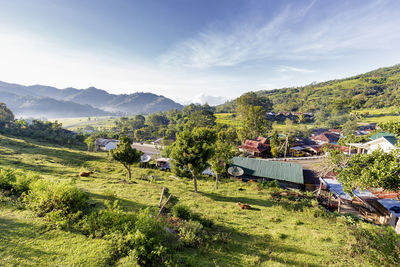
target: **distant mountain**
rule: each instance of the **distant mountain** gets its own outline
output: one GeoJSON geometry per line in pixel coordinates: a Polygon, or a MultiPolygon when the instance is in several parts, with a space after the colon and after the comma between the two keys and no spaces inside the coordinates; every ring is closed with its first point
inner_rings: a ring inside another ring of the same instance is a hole
{"type": "MultiPolygon", "coordinates": [[[[267,96],[272,100],[274,111],[279,112],[316,112],[323,110],[329,112],[344,111],[346,112],[366,108],[380,108],[400,105],[400,65],[396,65],[391,67],[382,68],[363,74],[343,79],[334,80],[318,83],[314,83],[306,86],[268,90],[257,91],[256,93],[261,96],[267,96]]],[[[235,108],[237,100],[233,100],[219,106],[217,106],[217,111],[224,112],[232,112],[235,108]]]]}
{"type": "Polygon", "coordinates": [[[6,83],[0,81],[0,102],[5,102],[13,111],[17,116],[48,117],[48,118],[63,117],[98,116],[117,114],[146,114],[173,109],[181,109],[184,107],[168,98],[150,93],[139,93],[115,95],[99,89],[92,87],[85,89],[78,89],[72,88],[60,89],[53,87],[40,85],[26,86],[15,84],[6,83]]]}

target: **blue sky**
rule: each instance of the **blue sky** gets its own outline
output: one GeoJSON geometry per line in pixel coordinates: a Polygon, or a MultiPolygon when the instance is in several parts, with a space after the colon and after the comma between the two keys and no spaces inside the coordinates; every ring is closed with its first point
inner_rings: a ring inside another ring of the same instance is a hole
{"type": "Polygon", "coordinates": [[[324,0],[271,1],[265,0],[209,0],[115,0],[111,1],[91,0],[0,0],[0,80],[28,85],[35,84],[51,85],[61,88],[70,87],[85,88],[93,86],[115,93],[132,93],[138,91],[146,91],[164,95],[182,103],[197,102],[216,104],[238,96],[247,91],[305,85],[313,82],[346,77],[375,69],[400,63],[400,1],[380,0],[373,1],[363,0],[336,1],[324,0]]]}

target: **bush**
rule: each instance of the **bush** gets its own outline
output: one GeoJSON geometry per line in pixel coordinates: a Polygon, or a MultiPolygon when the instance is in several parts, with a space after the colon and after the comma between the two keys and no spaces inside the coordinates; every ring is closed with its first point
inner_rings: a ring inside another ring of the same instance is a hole
{"type": "Polygon", "coordinates": [[[4,169],[0,168],[0,189],[9,190],[11,190],[13,187],[13,183],[15,183],[16,179],[15,171],[11,169],[4,169]]]}
{"type": "Polygon", "coordinates": [[[124,235],[134,231],[135,227],[136,215],[124,213],[118,206],[118,201],[115,201],[112,205],[108,205],[108,207],[106,210],[102,210],[95,212],[93,212],[83,217],[80,223],[79,227],[80,231],[89,236],[94,237],[103,237],[117,232],[124,235]]]}
{"type": "Polygon", "coordinates": [[[270,181],[261,181],[257,183],[257,187],[259,190],[267,188],[279,188],[279,184],[277,180],[272,180],[270,181]]]}
{"type": "Polygon", "coordinates": [[[36,181],[39,180],[39,175],[32,172],[28,172],[24,174],[22,173],[18,173],[17,177],[16,175],[16,180],[13,185],[13,193],[19,196],[23,194],[24,193],[28,192],[31,184],[36,181]]]}
{"type": "Polygon", "coordinates": [[[192,216],[192,214],[188,206],[181,204],[176,204],[172,209],[172,213],[174,216],[184,220],[189,220],[192,216]]]}
{"type": "Polygon", "coordinates": [[[357,241],[351,247],[353,254],[358,255],[364,255],[364,257],[371,265],[382,266],[400,266],[400,237],[390,226],[378,227],[373,225],[367,224],[360,224],[354,227],[355,236],[357,241]]]}
{"type": "Polygon", "coordinates": [[[190,220],[186,222],[179,228],[179,236],[180,238],[186,245],[195,247],[196,246],[204,241],[204,232],[203,225],[196,221],[190,220]]]}
{"type": "Polygon", "coordinates": [[[61,211],[62,215],[78,212],[86,208],[88,198],[87,194],[69,182],[63,182],[57,183],[44,180],[38,180],[30,184],[29,189],[30,187],[29,193],[25,196],[24,201],[28,207],[34,211],[39,216],[43,216],[47,213],[54,211],[61,211]]]}
{"type": "Polygon", "coordinates": [[[158,221],[154,215],[150,213],[148,209],[138,211],[137,220],[135,225],[136,231],[131,237],[130,242],[133,249],[129,252],[130,256],[135,258],[140,266],[158,266],[162,265],[167,261],[168,247],[168,240],[169,236],[163,225],[158,221]]]}
{"type": "Polygon", "coordinates": [[[32,172],[24,172],[16,170],[10,169],[4,169],[0,168],[0,189],[9,190],[13,194],[19,196],[23,193],[28,191],[31,183],[39,179],[38,175],[32,172]]]}

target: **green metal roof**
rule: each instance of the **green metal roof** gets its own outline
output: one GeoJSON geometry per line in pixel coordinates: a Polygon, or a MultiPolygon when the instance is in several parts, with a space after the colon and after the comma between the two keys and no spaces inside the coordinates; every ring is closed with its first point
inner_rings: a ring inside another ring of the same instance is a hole
{"type": "Polygon", "coordinates": [[[371,140],[375,140],[382,137],[393,137],[396,135],[386,132],[380,132],[378,133],[377,133],[369,137],[371,140]]]}
{"type": "Polygon", "coordinates": [[[385,139],[393,145],[396,145],[398,141],[398,139],[396,137],[392,136],[383,136],[385,139]]]}
{"type": "Polygon", "coordinates": [[[232,165],[237,166],[243,169],[245,175],[258,177],[263,178],[267,178],[280,180],[300,184],[304,184],[303,174],[303,170],[302,165],[294,163],[282,162],[265,160],[261,159],[239,157],[235,157],[232,159],[233,163],[232,165]]]}

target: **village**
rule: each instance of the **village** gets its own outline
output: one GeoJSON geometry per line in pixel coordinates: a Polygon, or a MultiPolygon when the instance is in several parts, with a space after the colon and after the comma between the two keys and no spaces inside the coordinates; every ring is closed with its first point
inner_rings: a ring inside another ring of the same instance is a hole
{"type": "MultiPolygon", "coordinates": [[[[239,175],[227,174],[244,182],[252,182],[276,180],[282,188],[287,188],[310,191],[314,192],[320,204],[330,211],[336,211],[342,214],[352,213],[376,224],[391,225],[400,235],[400,209],[399,192],[390,192],[377,188],[366,190],[354,190],[352,195],[345,193],[343,187],[338,180],[334,172],[324,172],[320,170],[320,165],[328,155],[327,149],[335,149],[350,157],[356,154],[368,154],[378,149],[386,153],[396,149],[397,139],[394,134],[376,131],[376,123],[359,126],[356,132],[356,136],[368,136],[369,141],[362,143],[347,143],[343,145],[338,145],[338,141],[344,137],[340,129],[324,129],[320,128],[312,130],[310,138],[296,138],[294,143],[289,146],[288,142],[283,142],[284,156],[277,158],[270,158],[266,157],[270,147],[270,138],[260,136],[253,140],[245,140],[243,144],[238,146],[238,155],[232,158],[230,166],[240,170],[239,175]]],[[[161,138],[147,143],[133,143],[132,147],[143,152],[141,159],[142,166],[156,168],[170,172],[173,159],[160,156],[163,148],[161,138]],[[152,166],[150,162],[154,162],[152,166]]],[[[96,151],[108,151],[117,148],[118,140],[108,139],[96,139],[96,151]]],[[[209,166],[202,174],[212,176],[216,175],[209,166]]],[[[281,133],[280,137],[285,140],[285,136],[281,133]]]]}

